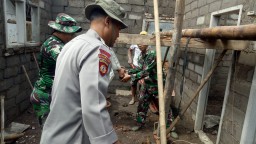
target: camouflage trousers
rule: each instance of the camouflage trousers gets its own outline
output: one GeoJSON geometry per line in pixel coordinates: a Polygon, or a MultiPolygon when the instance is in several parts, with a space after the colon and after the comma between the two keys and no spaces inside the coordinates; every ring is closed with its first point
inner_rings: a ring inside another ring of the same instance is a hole
{"type": "MultiPolygon", "coordinates": [[[[147,114],[149,107],[150,104],[152,104],[158,109],[159,109],[158,100],[158,95],[156,94],[154,94],[157,89],[155,88],[146,88],[143,84],[140,90],[139,99],[138,108],[137,106],[136,120],[140,125],[144,125],[146,121],[147,114]]],[[[168,114],[168,117],[166,125],[168,128],[173,120],[172,111],[171,108],[168,114]]]]}
{"type": "Polygon", "coordinates": [[[34,88],[31,94],[30,99],[31,102],[33,106],[33,108],[38,119],[39,123],[41,127],[43,126],[46,119],[50,111],[50,94],[46,92],[39,90],[35,88],[34,88]]]}

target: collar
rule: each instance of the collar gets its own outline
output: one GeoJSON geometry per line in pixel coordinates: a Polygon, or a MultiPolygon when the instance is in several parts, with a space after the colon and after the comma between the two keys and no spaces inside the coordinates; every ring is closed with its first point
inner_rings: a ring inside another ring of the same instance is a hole
{"type": "Polygon", "coordinates": [[[92,37],[94,37],[101,41],[103,44],[105,46],[109,48],[106,44],[104,40],[100,37],[96,31],[92,29],[89,29],[87,32],[88,35],[92,37]]]}

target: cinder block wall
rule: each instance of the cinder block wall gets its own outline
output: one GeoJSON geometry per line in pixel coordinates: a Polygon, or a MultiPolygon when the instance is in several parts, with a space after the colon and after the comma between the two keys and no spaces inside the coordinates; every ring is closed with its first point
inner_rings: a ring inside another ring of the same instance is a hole
{"type": "MultiPolygon", "coordinates": [[[[151,0],[116,0],[116,2],[120,4],[125,10],[127,13],[126,17],[124,21],[128,24],[128,28],[121,31],[121,32],[126,33],[137,34],[142,30],[142,26],[144,17],[144,13],[147,13],[154,14],[153,7],[153,1],[151,0]]],[[[94,0],[60,0],[56,1],[52,1],[53,4],[52,9],[52,19],[54,19],[57,14],[61,12],[65,12],[73,17],[78,21],[78,25],[81,25],[84,29],[82,33],[88,30],[89,28],[89,22],[85,17],[84,10],[85,6],[89,4],[94,2],[94,0]]],[[[175,0],[162,0],[160,1],[159,2],[159,14],[162,15],[168,15],[169,17],[173,17],[174,12],[175,0]]],[[[128,68],[130,68],[127,62],[127,52],[129,45],[117,44],[113,48],[121,64],[122,65],[128,68]]],[[[117,73],[116,76],[111,83],[109,87],[109,92],[114,93],[116,89],[126,90],[130,89],[130,84],[128,83],[121,83],[118,78],[117,73]]]]}
{"type": "MultiPolygon", "coordinates": [[[[247,106],[248,101],[248,97],[250,90],[252,78],[253,70],[254,66],[250,66],[240,63],[236,63],[236,73],[233,77],[231,87],[231,91],[230,93],[221,133],[221,143],[228,144],[239,143],[241,135],[243,123],[247,106]]],[[[185,17],[184,21],[183,28],[204,28],[209,27],[210,21],[210,17],[212,12],[238,5],[243,4],[243,9],[241,21],[241,25],[245,24],[249,24],[253,23],[253,18],[247,16],[247,12],[250,11],[255,10],[255,1],[251,0],[185,0],[185,17]]],[[[181,103],[181,110],[191,98],[195,91],[198,87],[200,83],[202,75],[202,71],[204,60],[205,50],[200,50],[188,49],[188,57],[189,61],[185,73],[184,94],[181,103]]],[[[224,98],[225,87],[227,79],[229,64],[230,66],[231,51],[228,51],[227,55],[224,58],[225,61],[222,62],[214,73],[212,79],[210,88],[209,99],[215,99],[220,97],[224,98]]],[[[181,123],[191,130],[193,129],[196,112],[197,104],[198,99],[196,99],[186,113],[181,123]]],[[[180,85],[182,77],[183,51],[179,61],[177,72],[177,77],[175,82],[176,86],[176,95],[174,104],[177,108],[181,98],[179,91],[180,91],[180,85]]],[[[221,51],[217,51],[216,58],[217,58],[220,52],[221,51]]],[[[221,108],[217,111],[221,112],[221,108]]],[[[222,106],[222,103],[219,105],[222,106]]]]}
{"type": "MultiPolygon", "coordinates": [[[[15,49],[6,49],[5,44],[5,37],[4,18],[3,5],[3,1],[0,2],[0,15],[1,13],[0,20],[0,95],[5,96],[5,118],[7,122],[6,124],[10,122],[27,109],[30,105],[29,96],[30,98],[31,89],[23,71],[21,66],[23,65],[25,66],[31,81],[33,85],[38,75],[38,71],[34,60],[32,54],[32,50],[37,54],[40,47],[35,47],[31,48],[27,47],[14,50],[15,49]]],[[[41,32],[40,37],[42,42],[48,35],[49,30],[47,27],[47,23],[51,16],[51,10],[50,8],[51,4],[51,0],[42,0],[41,16],[40,22],[40,30],[41,32]]]]}

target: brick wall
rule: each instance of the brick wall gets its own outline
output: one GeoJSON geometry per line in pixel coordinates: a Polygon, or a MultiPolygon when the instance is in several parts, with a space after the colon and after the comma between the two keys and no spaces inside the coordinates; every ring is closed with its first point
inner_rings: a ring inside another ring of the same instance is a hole
{"type": "MultiPolygon", "coordinates": [[[[32,49],[38,51],[39,47],[35,47],[31,48],[27,47],[14,50],[5,48],[5,32],[3,14],[4,16],[2,2],[1,0],[0,7],[0,15],[1,13],[0,22],[0,95],[5,96],[5,118],[7,121],[7,123],[10,122],[27,109],[30,105],[29,97],[31,92],[31,89],[27,80],[25,76],[21,66],[24,65],[33,84],[37,77],[38,71],[31,52],[27,52],[32,49]]],[[[44,0],[40,2],[41,10],[40,28],[41,32],[40,37],[42,42],[48,35],[49,30],[46,25],[50,17],[50,10],[51,0],[44,0]]]]}
{"type": "MultiPolygon", "coordinates": [[[[248,99],[248,95],[249,95],[252,77],[254,67],[239,63],[236,63],[236,72],[238,73],[233,76],[229,98],[222,128],[221,137],[221,143],[226,144],[239,143],[241,135],[244,118],[247,106],[248,99]]],[[[256,10],[254,5],[255,1],[251,0],[185,0],[185,17],[183,25],[183,28],[202,28],[209,27],[210,21],[210,17],[212,12],[238,5],[243,5],[243,9],[241,21],[241,25],[253,23],[254,19],[246,15],[248,11],[256,10]]],[[[176,85],[176,96],[173,104],[177,107],[179,103],[181,98],[182,98],[181,105],[181,110],[195,92],[196,88],[198,87],[201,80],[201,75],[200,71],[203,65],[205,50],[197,50],[189,49],[188,57],[189,61],[185,73],[185,78],[184,89],[182,97],[181,96],[179,92],[180,90],[180,84],[182,79],[183,51],[177,68],[177,75],[175,83],[176,85]],[[198,59],[201,59],[198,64],[198,59]]],[[[211,82],[210,90],[208,100],[223,99],[224,95],[228,72],[228,68],[230,64],[231,52],[230,50],[224,58],[224,61],[222,62],[214,73],[211,82]]],[[[193,129],[197,104],[197,98],[188,110],[181,122],[183,124],[188,128],[193,129]]],[[[211,114],[220,115],[222,105],[222,101],[219,101],[217,109],[214,111],[217,113],[210,113],[210,111],[207,111],[206,114],[211,114]]],[[[210,106],[212,108],[216,108],[208,103],[207,110],[210,106]]],[[[215,57],[217,58],[220,52],[218,50],[215,57]]]]}

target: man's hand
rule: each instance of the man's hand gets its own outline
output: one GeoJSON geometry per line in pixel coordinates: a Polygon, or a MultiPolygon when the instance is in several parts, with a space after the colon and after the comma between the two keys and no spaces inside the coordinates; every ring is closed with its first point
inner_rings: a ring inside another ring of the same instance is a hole
{"type": "Polygon", "coordinates": [[[126,72],[125,75],[121,81],[124,82],[126,82],[130,80],[131,79],[131,75],[128,75],[126,72]]]}
{"type": "Polygon", "coordinates": [[[122,68],[118,69],[119,78],[122,79],[123,79],[124,75],[125,77],[126,69],[124,67],[120,67],[122,68]]]}

